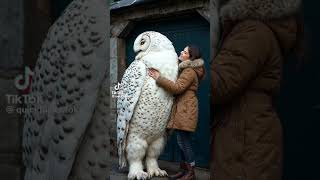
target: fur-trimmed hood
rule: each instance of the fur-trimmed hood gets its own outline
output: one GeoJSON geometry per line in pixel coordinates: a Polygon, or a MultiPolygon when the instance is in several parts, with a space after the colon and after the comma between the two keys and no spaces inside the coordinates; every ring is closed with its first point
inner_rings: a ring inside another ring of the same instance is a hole
{"type": "Polygon", "coordinates": [[[200,58],[201,59],[196,59],[192,61],[190,60],[183,61],[180,63],[179,64],[179,70],[181,70],[186,68],[190,68],[194,69],[197,74],[197,75],[200,80],[204,78],[205,73],[204,64],[204,60],[200,58]]]}
{"type": "Polygon", "coordinates": [[[297,36],[299,29],[295,16],[291,16],[298,12],[301,4],[301,0],[228,0],[223,4],[221,5],[220,12],[220,17],[224,25],[229,23],[227,22],[235,22],[247,19],[248,20],[257,20],[265,22],[275,35],[279,43],[283,53],[285,53],[289,51],[296,46],[297,41],[297,36]]]}
{"type": "Polygon", "coordinates": [[[231,0],[221,5],[220,12],[220,16],[222,20],[235,20],[252,19],[265,20],[276,19],[288,16],[296,13],[300,6],[302,0],[231,0]]]}

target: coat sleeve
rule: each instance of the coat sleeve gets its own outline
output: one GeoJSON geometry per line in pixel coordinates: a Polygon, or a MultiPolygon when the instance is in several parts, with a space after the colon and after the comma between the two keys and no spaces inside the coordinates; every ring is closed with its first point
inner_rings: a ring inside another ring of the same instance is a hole
{"type": "Polygon", "coordinates": [[[160,76],[157,80],[156,83],[167,91],[174,95],[181,94],[187,90],[191,85],[194,79],[195,73],[193,69],[187,68],[182,71],[176,82],[171,81],[165,78],[160,76]]]}
{"type": "Polygon", "coordinates": [[[269,55],[268,54],[270,50],[272,35],[273,35],[270,29],[263,24],[253,21],[248,21],[246,22],[242,22],[235,26],[224,42],[220,51],[211,65],[212,95],[212,100],[213,104],[223,104],[227,103],[234,97],[242,92],[248,85],[250,81],[256,77],[259,71],[261,71],[262,67],[269,55]]]}

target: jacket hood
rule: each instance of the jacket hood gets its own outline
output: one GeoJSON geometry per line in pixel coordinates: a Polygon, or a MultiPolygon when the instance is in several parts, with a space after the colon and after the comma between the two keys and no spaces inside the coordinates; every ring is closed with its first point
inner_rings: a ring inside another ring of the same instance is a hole
{"type": "Polygon", "coordinates": [[[277,19],[292,15],[297,12],[301,4],[301,0],[230,0],[221,6],[220,11],[220,17],[224,20],[238,20],[251,19],[266,20],[277,19]]]}
{"type": "Polygon", "coordinates": [[[204,60],[200,58],[201,59],[196,59],[192,61],[190,60],[182,61],[179,65],[179,70],[181,70],[187,68],[192,68],[196,73],[199,79],[202,80],[204,78],[205,72],[204,64],[204,60]]]}
{"type": "Polygon", "coordinates": [[[300,7],[301,0],[230,0],[221,6],[220,12],[220,16],[222,21],[239,21],[247,19],[256,20],[260,20],[264,22],[272,31],[275,35],[281,48],[283,53],[285,53],[296,46],[298,28],[295,16],[291,16],[297,13],[300,7]]]}

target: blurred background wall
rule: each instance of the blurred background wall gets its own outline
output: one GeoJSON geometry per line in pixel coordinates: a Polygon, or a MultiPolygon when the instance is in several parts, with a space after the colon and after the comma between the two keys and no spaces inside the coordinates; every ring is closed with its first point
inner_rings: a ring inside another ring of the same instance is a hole
{"type": "Polygon", "coordinates": [[[14,80],[17,75],[24,73],[24,65],[28,65],[32,68],[35,64],[40,47],[47,31],[53,19],[51,1],[49,0],[30,0],[26,1],[22,0],[4,0],[0,2],[0,87],[0,179],[7,180],[18,180],[23,179],[23,169],[21,157],[22,153],[21,144],[22,130],[23,122],[20,115],[11,111],[22,104],[18,103],[8,99],[9,96],[13,97],[21,94],[15,86],[14,84],[14,80]]]}

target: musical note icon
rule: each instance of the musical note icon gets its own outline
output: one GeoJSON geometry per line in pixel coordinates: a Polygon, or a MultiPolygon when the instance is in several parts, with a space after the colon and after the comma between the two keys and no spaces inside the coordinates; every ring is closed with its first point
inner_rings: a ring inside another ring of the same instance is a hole
{"type": "Polygon", "coordinates": [[[21,74],[16,77],[14,81],[16,88],[20,90],[24,90],[27,89],[30,83],[30,77],[34,75],[34,71],[33,73],[30,68],[26,66],[25,68],[24,75],[25,76],[21,75],[21,74]],[[22,84],[20,83],[23,82],[22,84]]]}
{"type": "Polygon", "coordinates": [[[121,83],[117,82],[119,83],[113,88],[117,91],[120,89],[121,83]]]}

